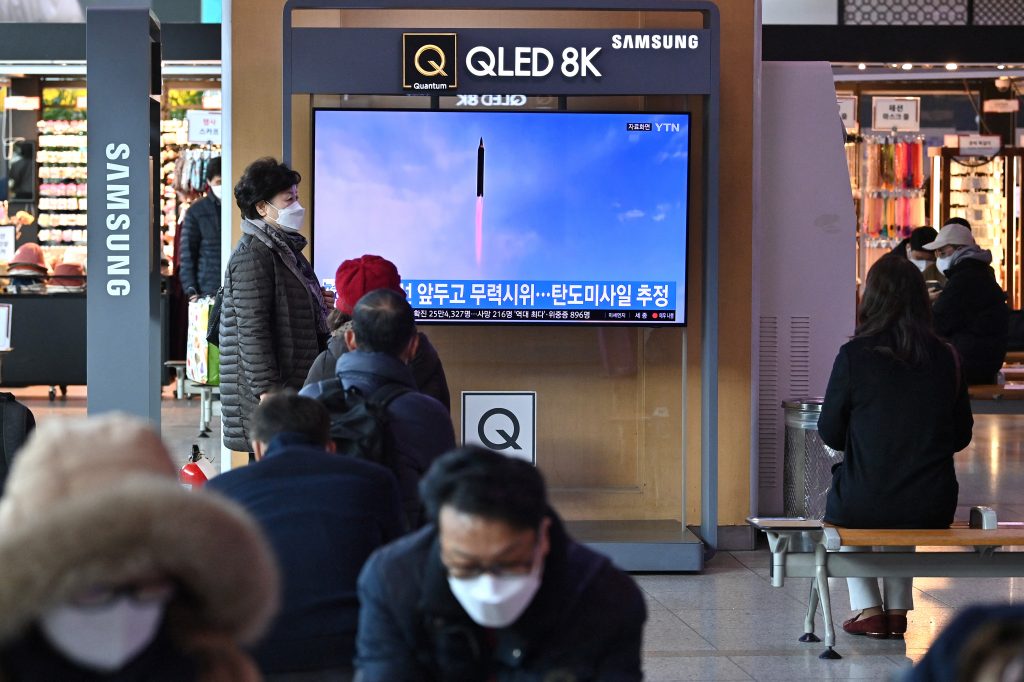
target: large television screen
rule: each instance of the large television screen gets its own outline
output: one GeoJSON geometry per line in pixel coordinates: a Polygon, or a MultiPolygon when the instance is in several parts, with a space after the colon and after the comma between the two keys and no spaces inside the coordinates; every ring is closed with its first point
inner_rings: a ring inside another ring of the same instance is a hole
{"type": "Polygon", "coordinates": [[[445,323],[562,323],[660,325],[686,324],[689,115],[682,113],[613,113],[473,111],[315,110],[314,115],[313,248],[315,270],[325,284],[333,284],[335,270],[343,260],[373,253],[395,262],[418,321],[445,323]]]}

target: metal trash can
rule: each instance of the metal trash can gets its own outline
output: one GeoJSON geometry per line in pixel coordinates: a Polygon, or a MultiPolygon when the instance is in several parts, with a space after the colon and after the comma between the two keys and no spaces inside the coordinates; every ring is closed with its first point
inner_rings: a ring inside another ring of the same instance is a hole
{"type": "Polygon", "coordinates": [[[822,398],[805,398],[782,402],[785,413],[785,445],[783,491],[784,513],[786,517],[823,518],[827,494],[831,483],[831,466],[843,460],[843,453],[832,449],[823,443],[818,433],[818,422],[823,402],[822,398]]]}

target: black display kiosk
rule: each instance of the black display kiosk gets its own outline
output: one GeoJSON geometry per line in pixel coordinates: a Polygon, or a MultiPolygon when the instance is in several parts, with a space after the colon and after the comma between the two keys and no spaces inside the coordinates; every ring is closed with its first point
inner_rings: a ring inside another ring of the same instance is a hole
{"type": "MultiPolygon", "coordinates": [[[[402,95],[430,97],[434,109],[441,95],[516,95],[557,97],[627,95],[684,95],[701,97],[703,110],[699,120],[701,168],[690,170],[701,173],[702,242],[701,319],[701,539],[707,552],[717,546],[718,436],[718,207],[719,55],[720,23],[718,7],[712,2],[681,0],[610,1],[606,0],[504,0],[436,0],[406,4],[380,0],[287,0],[283,11],[283,157],[288,163],[292,155],[292,95],[402,95]],[[611,41],[624,30],[545,28],[518,29],[446,28],[306,28],[293,26],[292,13],[298,10],[347,10],[372,10],[601,11],[689,13],[699,18],[701,28],[664,30],[628,30],[634,41],[627,50],[611,41]],[[459,62],[474,46],[483,46],[495,54],[513,55],[518,47],[543,48],[558,59],[568,47],[578,48],[567,64],[559,64],[543,77],[524,64],[518,72],[511,67],[484,74],[459,62]],[[600,78],[581,66],[580,55],[602,46],[600,78]],[[412,49],[404,44],[403,34],[430,34],[432,39],[412,49]],[[458,57],[447,51],[458,43],[458,57]]],[[[657,538],[615,537],[616,522],[611,522],[608,531],[583,540],[611,556],[620,566],[633,570],[700,570],[705,554],[697,540],[665,543],[657,538]]],[[[688,535],[682,523],[680,536],[688,535]]]]}

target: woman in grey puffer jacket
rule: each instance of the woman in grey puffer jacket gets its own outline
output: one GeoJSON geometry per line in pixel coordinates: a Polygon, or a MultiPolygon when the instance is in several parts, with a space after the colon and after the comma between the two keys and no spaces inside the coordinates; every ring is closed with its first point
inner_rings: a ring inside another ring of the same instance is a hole
{"type": "Polygon", "coordinates": [[[269,157],[257,160],[246,168],[233,193],[243,216],[242,235],[226,267],[220,331],[222,426],[224,444],[234,451],[251,452],[249,420],[262,395],[272,390],[285,388],[300,389],[313,361],[326,347],[328,336],[324,295],[311,265],[301,252],[308,242],[299,234],[305,210],[298,203],[297,186],[301,180],[300,174],[269,157]]]}

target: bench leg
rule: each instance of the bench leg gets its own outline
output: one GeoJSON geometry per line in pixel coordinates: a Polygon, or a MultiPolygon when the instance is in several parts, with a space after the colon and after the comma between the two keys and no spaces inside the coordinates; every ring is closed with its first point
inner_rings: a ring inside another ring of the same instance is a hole
{"type": "Polygon", "coordinates": [[[818,607],[819,599],[816,579],[811,581],[808,609],[805,617],[804,628],[804,633],[799,639],[800,642],[807,643],[816,643],[822,641],[814,633],[814,627],[815,613],[818,607]]]}
{"type": "Polygon", "coordinates": [[[200,421],[199,425],[200,429],[198,436],[200,438],[209,438],[209,427],[210,415],[212,412],[212,390],[208,388],[203,388],[200,392],[201,399],[200,410],[200,421]]]}
{"type": "Polygon", "coordinates": [[[176,399],[180,400],[184,398],[184,392],[185,372],[179,368],[175,368],[176,376],[176,399]]]}
{"type": "Polygon", "coordinates": [[[827,554],[824,545],[820,544],[815,547],[816,569],[816,586],[821,605],[825,632],[826,651],[818,657],[822,659],[841,659],[840,655],[834,651],[835,639],[835,632],[832,617],[828,582],[827,561],[827,554]]]}

